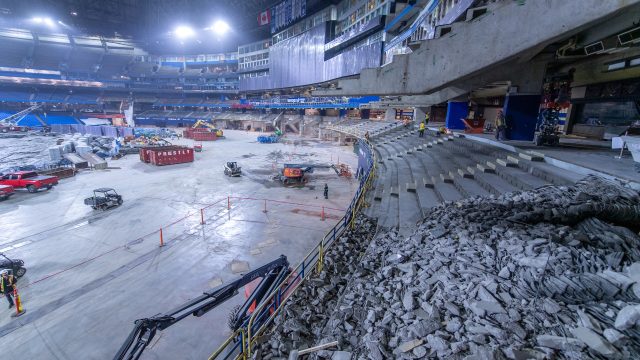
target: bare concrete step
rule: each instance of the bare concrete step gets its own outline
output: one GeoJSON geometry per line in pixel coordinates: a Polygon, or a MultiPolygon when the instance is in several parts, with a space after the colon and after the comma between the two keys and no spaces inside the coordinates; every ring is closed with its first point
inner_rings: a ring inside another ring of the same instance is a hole
{"type": "Polygon", "coordinates": [[[507,157],[507,161],[508,161],[517,165],[518,163],[519,165],[520,160],[519,158],[509,155],[507,157]]]}
{"type": "MultiPolygon", "coordinates": [[[[474,177],[472,172],[468,172],[463,169],[458,169],[457,172],[461,177],[466,178],[473,179],[473,177],[474,177]]],[[[452,177],[454,177],[453,175],[452,177]]]]}
{"type": "Polygon", "coordinates": [[[423,180],[423,184],[425,188],[429,188],[433,189],[434,187],[434,182],[430,179],[426,177],[424,177],[423,180]]]}
{"type": "Polygon", "coordinates": [[[501,194],[513,192],[519,190],[504,179],[494,173],[486,173],[482,172],[475,175],[475,181],[481,186],[488,192],[496,196],[501,194]]]}
{"type": "Polygon", "coordinates": [[[441,180],[446,183],[453,183],[453,182],[452,178],[449,175],[442,173],[439,175],[441,180]]]}
{"type": "Polygon", "coordinates": [[[544,161],[544,157],[542,157],[532,154],[528,153],[524,153],[520,152],[518,154],[520,158],[530,161],[538,162],[542,162],[544,161]]]}
{"type": "Polygon", "coordinates": [[[392,186],[390,190],[390,196],[398,197],[399,195],[398,187],[396,186],[392,186]]]}
{"type": "Polygon", "coordinates": [[[383,185],[379,185],[376,189],[373,196],[374,201],[381,201],[382,199],[384,189],[383,185]]]}
{"type": "Polygon", "coordinates": [[[438,194],[442,201],[455,201],[459,200],[463,198],[462,194],[456,189],[453,183],[446,183],[440,182],[434,184],[434,189],[438,194]]]}
{"type": "Polygon", "coordinates": [[[476,165],[479,171],[485,173],[495,173],[495,167],[491,167],[487,165],[486,166],[482,164],[478,164],[476,165]]]}
{"type": "Polygon", "coordinates": [[[514,163],[508,160],[502,159],[496,159],[496,163],[502,166],[507,167],[517,167],[517,163],[514,163]]]}
{"type": "Polygon", "coordinates": [[[415,193],[417,188],[417,186],[415,182],[411,182],[406,184],[406,190],[407,192],[411,192],[415,193]]]}
{"type": "Polygon", "coordinates": [[[462,177],[455,177],[454,180],[454,185],[458,191],[466,197],[479,196],[487,196],[491,193],[485,189],[477,182],[471,179],[462,177]]]}

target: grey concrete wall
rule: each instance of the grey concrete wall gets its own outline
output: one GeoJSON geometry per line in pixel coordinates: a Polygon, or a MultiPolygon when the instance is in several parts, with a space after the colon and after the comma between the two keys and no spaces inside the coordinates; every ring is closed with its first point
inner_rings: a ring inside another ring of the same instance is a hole
{"type": "Polygon", "coordinates": [[[520,5],[512,0],[493,4],[488,13],[472,21],[453,24],[453,30],[441,38],[424,41],[416,51],[410,54],[396,56],[391,64],[379,68],[363,70],[359,79],[349,79],[341,80],[336,90],[316,90],[315,95],[384,95],[423,94],[436,91],[458,81],[477,75],[494,67],[518,60],[526,62],[546,45],[561,40],[607,19],[630,9],[635,11],[640,4],[640,0],[533,0],[520,5]]]}

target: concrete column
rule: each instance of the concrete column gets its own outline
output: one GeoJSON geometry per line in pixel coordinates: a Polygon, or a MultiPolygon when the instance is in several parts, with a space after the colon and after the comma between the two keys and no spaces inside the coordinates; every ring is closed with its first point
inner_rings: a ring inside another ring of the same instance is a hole
{"type": "Polygon", "coordinates": [[[465,101],[451,101],[448,102],[446,119],[445,121],[445,125],[447,129],[456,130],[464,130],[465,128],[464,124],[462,121],[468,114],[468,103],[465,101]]]}
{"type": "Polygon", "coordinates": [[[507,138],[513,140],[521,140],[532,141],[534,137],[536,123],[540,105],[541,96],[537,94],[508,94],[506,98],[503,109],[507,126],[507,138]]]}
{"type": "Polygon", "coordinates": [[[421,122],[425,119],[425,114],[427,113],[428,109],[429,108],[421,108],[415,107],[414,109],[413,118],[415,122],[419,124],[421,122]]]}
{"type": "Polygon", "coordinates": [[[396,111],[394,108],[390,108],[386,110],[385,116],[385,120],[388,121],[395,121],[396,111]]]}

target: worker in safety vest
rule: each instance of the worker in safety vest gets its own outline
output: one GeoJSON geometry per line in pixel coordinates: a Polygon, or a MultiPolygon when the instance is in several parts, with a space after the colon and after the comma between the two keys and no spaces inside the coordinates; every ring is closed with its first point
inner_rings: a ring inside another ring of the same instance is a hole
{"type": "Polygon", "coordinates": [[[7,299],[9,303],[9,308],[12,308],[14,306],[13,295],[14,290],[16,281],[13,275],[9,274],[9,270],[2,270],[2,276],[0,279],[0,292],[4,293],[4,294],[7,299]]]}
{"type": "Polygon", "coordinates": [[[420,123],[419,128],[419,137],[424,137],[425,127],[425,123],[424,121],[420,123]]]}
{"type": "Polygon", "coordinates": [[[425,119],[424,120],[425,124],[428,124],[430,116],[431,115],[427,112],[425,115],[425,119]]]}

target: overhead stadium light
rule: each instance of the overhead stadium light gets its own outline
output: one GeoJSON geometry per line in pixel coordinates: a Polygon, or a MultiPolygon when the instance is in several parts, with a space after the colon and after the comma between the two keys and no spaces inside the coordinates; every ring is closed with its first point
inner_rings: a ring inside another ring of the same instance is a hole
{"type": "Polygon", "coordinates": [[[51,18],[47,17],[35,17],[31,19],[32,22],[36,24],[43,24],[49,27],[54,27],[55,25],[54,21],[51,18]]]}
{"type": "Polygon", "coordinates": [[[217,20],[212,26],[211,28],[215,33],[219,35],[223,35],[224,34],[230,30],[230,26],[224,21],[220,20],[217,20]]]}
{"type": "Polygon", "coordinates": [[[195,31],[190,27],[186,26],[179,26],[175,28],[174,33],[178,38],[183,39],[191,37],[195,35],[195,31]]]}

